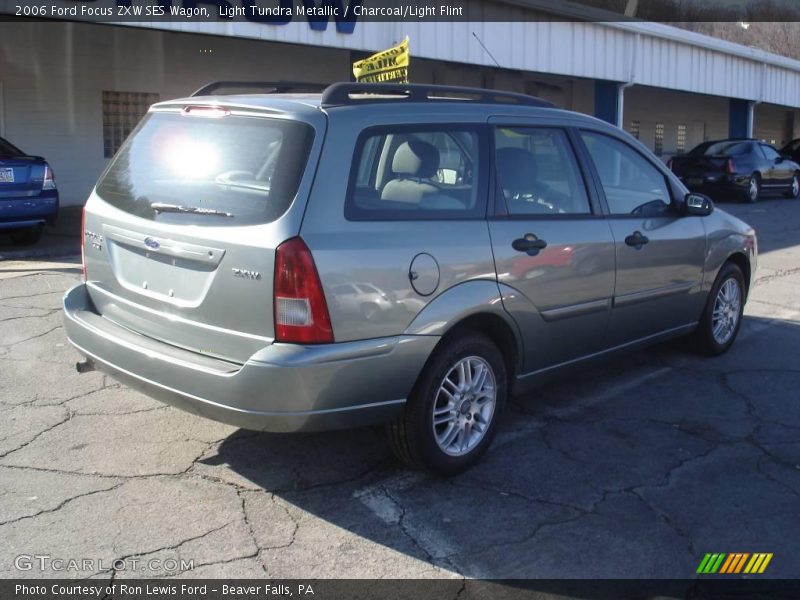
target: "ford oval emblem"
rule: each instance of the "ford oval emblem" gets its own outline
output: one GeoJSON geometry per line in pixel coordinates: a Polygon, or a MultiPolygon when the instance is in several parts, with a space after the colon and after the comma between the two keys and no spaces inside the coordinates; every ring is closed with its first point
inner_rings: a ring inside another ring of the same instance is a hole
{"type": "Polygon", "coordinates": [[[153,250],[157,250],[160,246],[160,243],[155,239],[151,237],[148,237],[144,239],[144,244],[149,248],[153,250]]]}

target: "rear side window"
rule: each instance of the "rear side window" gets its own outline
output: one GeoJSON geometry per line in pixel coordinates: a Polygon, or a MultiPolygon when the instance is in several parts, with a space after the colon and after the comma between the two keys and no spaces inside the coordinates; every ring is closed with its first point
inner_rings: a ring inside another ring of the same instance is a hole
{"type": "Polygon", "coordinates": [[[703,154],[706,156],[740,156],[748,154],[752,148],[752,144],[746,142],[724,141],[711,144],[704,150],[703,154]]]}
{"type": "Polygon", "coordinates": [[[483,216],[485,212],[485,196],[480,178],[481,145],[478,130],[466,127],[416,128],[398,127],[381,127],[367,130],[358,141],[346,208],[346,217],[357,220],[373,220],[456,219],[483,216]]]}
{"type": "Polygon", "coordinates": [[[143,218],[173,223],[212,226],[246,225],[270,222],[282,215],[293,200],[306,165],[314,131],[305,123],[265,118],[230,116],[208,118],[156,112],[148,115],[115,157],[96,188],[99,196],[119,209],[143,218]]]}
{"type": "Polygon", "coordinates": [[[497,176],[510,215],[520,215],[590,214],[591,210],[583,181],[566,134],[563,130],[540,128],[520,128],[500,127],[495,130],[495,160],[497,176]]]}

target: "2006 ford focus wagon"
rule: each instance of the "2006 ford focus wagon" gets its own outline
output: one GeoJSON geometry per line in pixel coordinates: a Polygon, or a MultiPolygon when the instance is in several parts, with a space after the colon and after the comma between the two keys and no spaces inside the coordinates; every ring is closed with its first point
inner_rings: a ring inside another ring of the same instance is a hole
{"type": "Polygon", "coordinates": [[[693,335],[695,347],[711,355],[726,351],[735,340],[756,263],[756,236],[750,227],[693,193],[639,143],[613,126],[527,96],[483,90],[417,85],[335,84],[320,94],[203,95],[156,104],[110,164],[87,203],[84,216],[84,282],[68,291],[64,300],[66,330],[71,343],[88,359],[78,369],[100,368],[134,388],[193,413],[249,429],[280,432],[324,430],[387,422],[394,451],[409,465],[443,474],[455,473],[475,462],[491,443],[506,399],[548,376],[587,359],[677,336],[693,335]]]}

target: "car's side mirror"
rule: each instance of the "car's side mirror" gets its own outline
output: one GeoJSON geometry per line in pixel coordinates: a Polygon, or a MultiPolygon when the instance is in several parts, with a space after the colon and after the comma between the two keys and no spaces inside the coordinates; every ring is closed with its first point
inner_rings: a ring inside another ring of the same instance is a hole
{"type": "Polygon", "coordinates": [[[708,216],[713,212],[714,208],[713,203],[709,197],[698,193],[690,193],[685,196],[684,203],[684,214],[692,216],[708,216]]]}
{"type": "Polygon", "coordinates": [[[776,158],[775,159],[775,164],[779,164],[783,163],[786,158],[784,156],[780,156],[776,158]]]}

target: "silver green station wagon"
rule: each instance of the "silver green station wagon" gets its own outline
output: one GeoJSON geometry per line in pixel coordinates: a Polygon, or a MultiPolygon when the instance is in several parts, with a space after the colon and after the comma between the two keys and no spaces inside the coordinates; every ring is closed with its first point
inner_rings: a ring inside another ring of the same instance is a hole
{"type": "Polygon", "coordinates": [[[101,176],[84,210],[84,282],[69,290],[63,301],[68,339],[85,358],[78,371],[101,369],[135,389],[187,411],[247,429],[278,432],[315,431],[387,423],[392,449],[407,465],[447,476],[474,463],[489,448],[507,398],[587,360],[680,336],[692,336],[692,347],[712,356],[728,350],[736,337],[757,260],[755,231],[699,194],[690,194],[680,181],[638,141],[611,125],[528,96],[498,91],[443,86],[339,83],[316,93],[200,95],[155,104],[101,176]]]}

